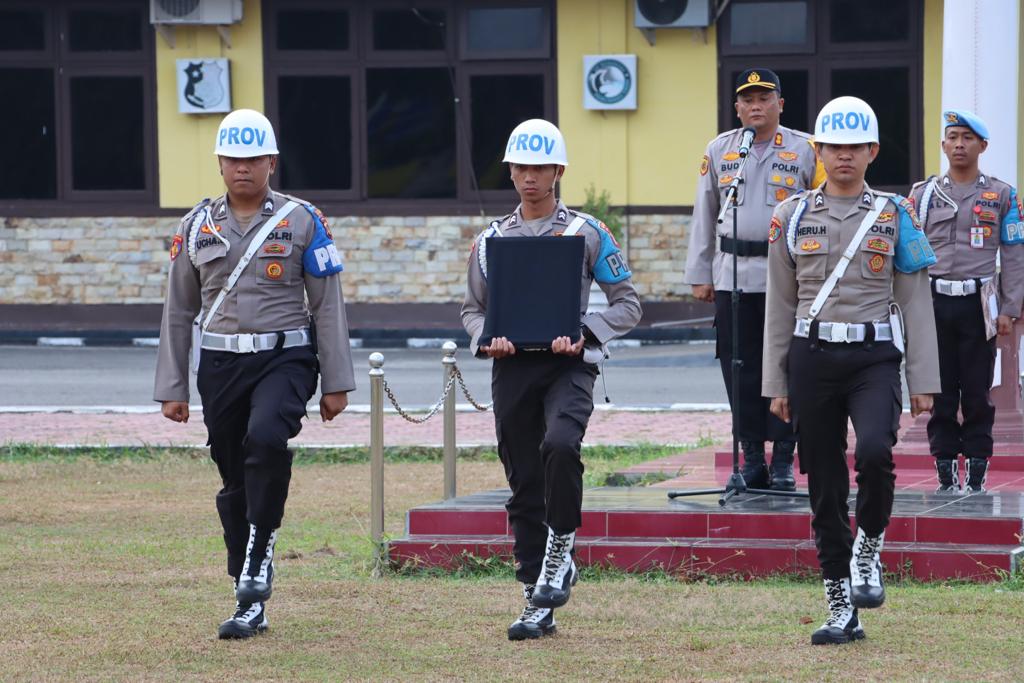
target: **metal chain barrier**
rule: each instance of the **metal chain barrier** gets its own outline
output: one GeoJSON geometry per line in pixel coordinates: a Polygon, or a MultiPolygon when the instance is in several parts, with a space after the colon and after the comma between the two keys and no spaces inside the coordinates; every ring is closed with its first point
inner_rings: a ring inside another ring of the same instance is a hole
{"type": "Polygon", "coordinates": [[[476,401],[471,394],[457,365],[454,365],[454,375],[457,379],[463,394],[474,409],[481,412],[485,412],[489,410],[493,407],[493,403],[481,404],[476,401]]]}
{"type": "Polygon", "coordinates": [[[444,405],[444,400],[452,390],[456,377],[454,374],[448,380],[441,396],[430,408],[424,417],[415,417],[406,411],[401,407],[386,380],[382,380],[385,393],[399,415],[408,422],[416,424],[423,424],[436,415],[444,405]]]}

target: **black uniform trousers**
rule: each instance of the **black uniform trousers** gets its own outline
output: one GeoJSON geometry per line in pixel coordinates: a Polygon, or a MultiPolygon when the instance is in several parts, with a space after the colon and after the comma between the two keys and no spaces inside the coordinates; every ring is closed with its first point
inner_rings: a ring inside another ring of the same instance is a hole
{"type": "Polygon", "coordinates": [[[547,527],[561,534],[573,532],[581,525],[583,463],[581,459],[581,444],[593,407],[593,388],[598,368],[577,358],[544,351],[530,352],[519,351],[515,355],[495,360],[492,367],[492,391],[498,450],[512,493],[506,505],[513,533],[517,580],[524,583],[535,583],[540,574],[546,547],[547,527]]]}
{"type": "Polygon", "coordinates": [[[762,358],[766,295],[762,293],[741,293],[739,301],[739,355],[742,362],[739,381],[739,397],[733,397],[732,368],[732,350],[733,330],[731,305],[732,291],[715,290],[716,356],[719,360],[731,408],[736,414],[736,438],[741,441],[751,441],[762,445],[766,441],[795,441],[796,437],[791,426],[770,413],[770,399],[762,397],[761,386],[763,362],[762,358]]]}
{"type": "Polygon", "coordinates": [[[308,401],[316,390],[318,365],[311,346],[253,353],[236,353],[203,349],[197,379],[212,458],[217,465],[224,486],[216,496],[216,506],[222,523],[228,558],[228,573],[237,579],[243,568],[250,524],[271,529],[280,527],[288,492],[293,454],[287,447],[288,440],[299,433],[308,401]]]}
{"type": "Polygon", "coordinates": [[[888,526],[893,504],[895,479],[892,449],[896,442],[902,403],[900,372],[901,354],[890,341],[867,343],[829,343],[794,337],[788,354],[788,376],[790,407],[798,437],[798,446],[801,471],[807,474],[813,527],[823,579],[849,578],[853,539],[849,521],[849,472],[846,458],[848,418],[852,422],[856,436],[855,461],[857,490],[856,501],[856,524],[869,535],[878,535],[888,526]]]}
{"type": "Polygon", "coordinates": [[[932,293],[937,332],[942,394],[935,395],[933,412],[927,426],[931,453],[937,458],[954,459],[961,453],[968,458],[990,458],[993,451],[993,428],[996,410],[990,398],[990,389],[993,378],[996,350],[996,339],[987,340],[979,294],[958,297],[932,293]],[[963,423],[959,422],[958,411],[962,411],[963,423]]]}

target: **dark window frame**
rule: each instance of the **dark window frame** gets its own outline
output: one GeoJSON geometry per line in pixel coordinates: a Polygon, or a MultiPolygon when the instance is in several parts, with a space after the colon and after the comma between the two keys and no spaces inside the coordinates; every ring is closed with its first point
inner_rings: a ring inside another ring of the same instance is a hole
{"type": "Polygon", "coordinates": [[[478,61],[540,59],[552,60],[555,50],[554,41],[554,20],[555,3],[547,4],[540,0],[477,0],[470,5],[461,3],[458,9],[459,13],[457,44],[459,58],[465,62],[478,61]],[[476,54],[468,47],[468,16],[471,9],[530,8],[541,5],[546,14],[544,24],[546,33],[543,37],[543,46],[536,51],[498,51],[476,54]]]}
{"type": "MultiPolygon", "coordinates": [[[[916,91],[907,96],[909,104],[910,157],[908,167],[909,178],[906,185],[880,185],[876,189],[906,193],[912,183],[924,176],[923,99],[924,0],[910,0],[908,33],[907,40],[898,42],[852,43],[834,43],[830,41],[831,4],[808,0],[809,17],[813,15],[810,38],[817,49],[808,54],[790,49],[774,49],[738,52],[727,44],[727,27],[732,14],[728,9],[722,18],[723,28],[719,42],[719,131],[731,130],[739,125],[732,104],[736,101],[731,73],[755,66],[781,70],[806,70],[808,74],[808,106],[807,119],[812,125],[820,108],[830,99],[832,69],[878,68],[893,67],[908,69],[909,82],[916,91]]],[[[782,96],[786,97],[786,84],[782,83],[782,96]]],[[[743,4],[745,0],[733,0],[732,5],[743,4]]]]}
{"type": "MultiPolygon", "coordinates": [[[[720,56],[803,55],[813,55],[815,51],[815,39],[820,3],[813,0],[770,0],[773,1],[807,5],[807,33],[808,39],[803,45],[769,46],[764,47],[748,46],[733,46],[728,39],[731,34],[732,22],[732,11],[726,11],[721,20],[721,29],[717,32],[720,56]]],[[[734,4],[747,4],[737,0],[734,4]]]]}
{"type": "Polygon", "coordinates": [[[0,211],[7,215],[32,216],[152,215],[159,212],[158,167],[156,133],[155,39],[146,8],[131,0],[102,0],[86,3],[69,0],[36,0],[5,5],[4,9],[42,9],[46,14],[46,49],[38,51],[0,51],[0,68],[52,68],[54,75],[56,174],[56,197],[49,199],[0,199],[0,211]],[[143,154],[144,190],[74,190],[73,185],[70,79],[77,76],[126,76],[141,77],[143,93],[143,154]],[[100,52],[71,51],[68,46],[68,23],[70,10],[127,8],[140,9],[141,50],[100,52]]]}
{"type": "MultiPolygon", "coordinates": [[[[486,0],[485,6],[546,6],[549,56],[506,58],[502,55],[479,59],[461,58],[463,27],[469,0],[417,0],[416,5],[443,8],[447,11],[448,32],[445,50],[427,51],[372,50],[372,9],[409,8],[409,0],[389,0],[369,6],[350,0],[263,0],[264,90],[267,116],[279,128],[278,78],[282,75],[340,75],[344,72],[355,73],[352,83],[352,188],[348,190],[306,190],[287,188],[335,215],[462,215],[506,213],[517,200],[512,191],[475,191],[470,173],[472,152],[469,81],[471,75],[512,75],[537,73],[544,77],[544,116],[557,122],[557,66],[555,62],[555,0],[486,0]],[[456,197],[445,199],[367,198],[367,185],[366,70],[372,68],[396,68],[445,67],[453,70],[457,97],[455,131],[456,197]],[[276,45],[276,12],[283,9],[305,9],[316,7],[349,9],[350,51],[311,50],[307,51],[279,50],[276,45]]],[[[473,0],[472,8],[484,4],[473,0]]]]}

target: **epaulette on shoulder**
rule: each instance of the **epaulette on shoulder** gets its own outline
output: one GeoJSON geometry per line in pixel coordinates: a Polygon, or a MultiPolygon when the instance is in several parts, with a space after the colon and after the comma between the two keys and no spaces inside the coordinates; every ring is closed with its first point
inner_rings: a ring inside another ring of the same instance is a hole
{"type": "Polygon", "coordinates": [[[212,201],[208,198],[205,198],[198,203],[182,217],[181,221],[183,224],[191,220],[196,214],[199,211],[210,203],[212,201]]]}
{"type": "Polygon", "coordinates": [[[804,189],[790,195],[790,196],[780,202],[777,206],[782,207],[791,204],[797,203],[800,199],[808,197],[811,191],[812,190],[804,189]]]}
{"type": "Polygon", "coordinates": [[[931,175],[924,179],[913,184],[910,189],[910,195],[917,190],[924,187],[936,177],[935,175],[931,175]]]}
{"type": "Polygon", "coordinates": [[[711,140],[711,143],[715,143],[725,139],[732,135],[736,133],[736,129],[732,129],[721,133],[711,140]]]}
{"type": "Polygon", "coordinates": [[[813,144],[813,136],[806,132],[794,129],[788,129],[789,132],[795,137],[803,139],[813,144]]]}

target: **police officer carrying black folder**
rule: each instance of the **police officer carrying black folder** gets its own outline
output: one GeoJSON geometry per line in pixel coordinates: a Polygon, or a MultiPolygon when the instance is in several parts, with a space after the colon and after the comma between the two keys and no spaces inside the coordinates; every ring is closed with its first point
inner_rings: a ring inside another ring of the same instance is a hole
{"type": "Polygon", "coordinates": [[[216,463],[224,485],[215,498],[227,550],[227,571],[233,580],[236,602],[234,613],[218,630],[221,639],[246,638],[268,629],[266,602],[272,593],[274,550],[289,488],[293,456],[286,443],[299,433],[307,404],[321,380],[320,415],[330,421],[347,407],[347,393],[355,388],[340,275],[343,266],[322,213],[307,202],[272,191],[268,181],[276,168],[278,151],[273,126],[260,112],[242,109],[226,115],[219,127],[215,150],[228,193],[212,201],[204,200],[183,218],[172,239],[166,303],[163,310],[154,395],[165,417],[176,422],[189,421],[189,347],[199,360],[197,380],[212,459],[216,463]]]}
{"type": "Polygon", "coordinates": [[[512,492],[506,507],[513,532],[517,579],[522,583],[526,607],[508,629],[509,640],[537,638],[555,632],[554,609],[565,604],[578,577],[573,555],[576,528],[581,525],[582,479],[581,443],[593,408],[593,387],[605,343],[628,332],[640,321],[641,309],[626,260],[610,231],[592,216],[568,209],[555,195],[555,187],[568,164],[563,136],[556,125],[534,118],[518,125],[509,137],[503,161],[509,163],[511,177],[521,202],[514,212],[492,223],[475,241],[469,258],[467,292],[461,315],[475,356],[492,358],[492,394],[499,454],[512,492]],[[486,242],[490,237],[519,236],[582,236],[586,241],[581,284],[580,334],[575,338],[561,337],[551,341],[549,351],[522,351],[505,337],[494,338],[487,346],[478,346],[485,320],[488,297],[486,242]],[[588,292],[595,279],[610,300],[607,310],[587,313],[588,292]]]}

